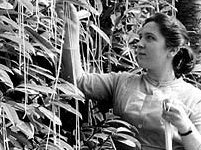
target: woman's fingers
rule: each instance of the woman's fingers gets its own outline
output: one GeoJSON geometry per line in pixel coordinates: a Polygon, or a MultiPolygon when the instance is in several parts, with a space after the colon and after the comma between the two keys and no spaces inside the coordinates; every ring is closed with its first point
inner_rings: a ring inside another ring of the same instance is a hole
{"type": "Polygon", "coordinates": [[[59,1],[60,2],[56,3],[56,10],[58,17],[62,19],[64,21],[65,25],[64,30],[65,30],[65,34],[63,48],[66,49],[72,50],[75,49],[79,49],[79,20],[76,7],[73,4],[65,2],[59,1]]]}
{"type": "Polygon", "coordinates": [[[69,20],[73,22],[74,23],[78,23],[79,21],[76,7],[72,4],[70,3],[64,2],[61,0],[62,1],[57,1],[56,3],[55,10],[59,18],[65,21],[69,20]]]}

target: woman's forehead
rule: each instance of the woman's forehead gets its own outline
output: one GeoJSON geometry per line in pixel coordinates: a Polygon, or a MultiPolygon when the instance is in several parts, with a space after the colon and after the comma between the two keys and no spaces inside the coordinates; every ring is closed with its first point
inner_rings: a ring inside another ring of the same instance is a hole
{"type": "Polygon", "coordinates": [[[161,31],[160,33],[159,25],[157,23],[153,22],[149,22],[146,24],[138,30],[138,34],[151,33],[149,34],[160,35],[161,37],[161,31]]]}

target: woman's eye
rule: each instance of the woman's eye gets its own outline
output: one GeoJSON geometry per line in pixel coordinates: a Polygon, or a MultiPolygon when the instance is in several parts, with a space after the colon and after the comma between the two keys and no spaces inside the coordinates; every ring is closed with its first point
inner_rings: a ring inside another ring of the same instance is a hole
{"type": "Polygon", "coordinates": [[[153,36],[149,35],[147,35],[146,38],[148,40],[155,40],[155,38],[153,36]]]}

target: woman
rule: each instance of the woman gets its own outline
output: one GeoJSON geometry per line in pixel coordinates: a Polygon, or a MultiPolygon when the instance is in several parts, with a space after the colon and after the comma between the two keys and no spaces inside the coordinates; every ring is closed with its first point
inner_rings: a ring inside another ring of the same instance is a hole
{"type": "MultiPolygon", "coordinates": [[[[64,44],[65,49],[63,53],[64,69],[68,64],[65,63],[65,56],[71,50],[73,54],[78,87],[89,97],[95,100],[103,100],[106,102],[112,101],[113,105],[114,113],[138,128],[141,139],[142,149],[147,150],[165,149],[165,128],[164,122],[166,121],[172,124],[171,128],[173,135],[173,149],[197,150],[201,148],[201,91],[183,80],[181,75],[190,72],[193,68],[195,60],[192,52],[188,46],[188,39],[185,27],[174,18],[170,18],[164,14],[158,13],[146,20],[139,32],[140,41],[137,45],[137,60],[140,66],[148,71],[141,75],[140,75],[125,72],[121,73],[95,74],[87,74],[82,70],[79,51],[79,23],[75,8],[71,5],[70,10],[71,14],[71,18],[75,25],[66,25],[66,40],[64,44]]],[[[58,15],[62,15],[61,11],[57,11],[58,15]]]]}

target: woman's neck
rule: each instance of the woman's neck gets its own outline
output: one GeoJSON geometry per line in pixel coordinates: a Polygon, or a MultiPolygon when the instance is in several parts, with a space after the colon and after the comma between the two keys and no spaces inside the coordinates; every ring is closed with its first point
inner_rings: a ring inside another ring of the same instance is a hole
{"type": "Polygon", "coordinates": [[[147,73],[148,78],[149,78],[156,81],[160,82],[164,82],[173,81],[175,79],[175,75],[173,70],[171,71],[156,72],[148,70],[147,73]]]}

